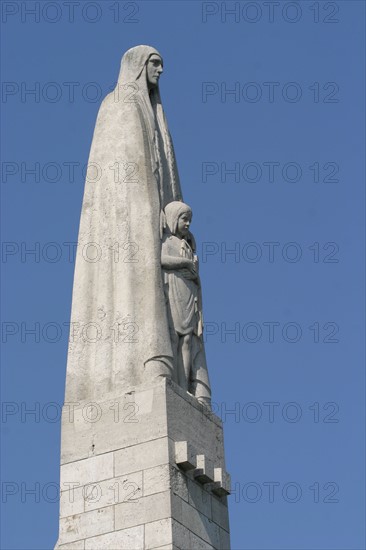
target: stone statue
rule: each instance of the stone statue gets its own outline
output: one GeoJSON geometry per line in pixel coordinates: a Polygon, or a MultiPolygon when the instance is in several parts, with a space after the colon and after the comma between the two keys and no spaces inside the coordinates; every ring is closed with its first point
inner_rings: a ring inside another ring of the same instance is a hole
{"type": "Polygon", "coordinates": [[[172,142],[162,107],[158,85],[163,66],[161,54],[149,46],[136,46],[124,54],[116,90],[104,99],[99,111],[91,148],[81,215],[74,280],[65,397],[62,420],[60,489],[60,528],[56,550],[87,549],[111,550],[120,549],[195,548],[230,549],[227,497],[230,491],[230,477],[226,471],[222,423],[210,410],[211,391],[202,336],[203,324],[201,288],[194,236],[190,231],[193,210],[183,201],[172,142]]]}
{"type": "Polygon", "coordinates": [[[163,67],[162,57],[153,47],[138,46],[127,51],[123,57],[118,82],[115,90],[105,98],[99,110],[91,148],[80,223],[74,281],[66,386],[66,401],[75,401],[100,397],[107,392],[136,385],[161,376],[173,377],[173,357],[162,278],[161,259],[162,210],[168,202],[182,199],[173,146],[161,102],[158,83],[163,67]]]}
{"type": "Polygon", "coordinates": [[[209,407],[211,395],[204,348],[202,337],[203,325],[201,289],[198,271],[198,259],[195,253],[195,241],[189,230],[192,217],[192,209],[183,202],[174,201],[165,206],[166,227],[162,247],[162,265],[164,272],[164,280],[168,304],[168,313],[174,356],[174,367],[175,379],[182,388],[194,395],[203,403],[209,407]]]}
{"type": "Polygon", "coordinates": [[[99,111],[90,154],[81,217],[75,270],[66,384],[66,401],[71,402],[99,398],[108,393],[155,381],[161,377],[172,379],[203,402],[208,403],[211,398],[202,338],[201,295],[196,263],[193,259],[193,245],[185,237],[182,215],[191,216],[191,210],[182,202],[182,196],[172,141],[162,107],[158,84],[163,68],[163,59],[156,50],[148,46],[138,46],[127,51],[123,57],[116,89],[104,99],[99,111]],[[181,254],[184,245],[184,256],[178,261],[188,264],[186,268],[172,269],[172,265],[181,254]],[[163,273],[161,261],[162,236],[164,240],[163,273]],[[167,284],[168,294],[164,291],[163,275],[167,284]],[[183,301],[177,299],[182,291],[184,296],[183,301]]]}

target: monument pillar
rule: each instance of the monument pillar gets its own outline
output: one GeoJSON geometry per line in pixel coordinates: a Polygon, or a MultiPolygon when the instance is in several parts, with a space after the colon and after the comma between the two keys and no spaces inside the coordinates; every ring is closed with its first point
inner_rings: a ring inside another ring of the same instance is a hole
{"type": "Polygon", "coordinates": [[[76,255],[66,379],[65,402],[62,419],[60,525],[57,550],[194,550],[198,549],[229,550],[228,500],[229,478],[225,468],[223,433],[221,422],[209,409],[211,390],[204,346],[202,292],[195,238],[190,229],[193,209],[184,203],[173,146],[162,104],[158,83],[163,70],[163,58],[155,48],[140,44],[124,53],[116,89],[104,98],[98,113],[88,165],[98,169],[98,176],[86,177],[76,255]],[[84,253],[91,248],[98,251],[97,258],[84,253]]]}
{"type": "Polygon", "coordinates": [[[230,549],[227,497],[230,482],[225,467],[223,432],[220,419],[172,381],[164,379],[154,386],[131,388],[121,395],[108,395],[99,402],[80,402],[77,406],[64,404],[62,424],[60,530],[56,550],[120,550],[193,550],[199,549],[226,550],[230,549]]]}

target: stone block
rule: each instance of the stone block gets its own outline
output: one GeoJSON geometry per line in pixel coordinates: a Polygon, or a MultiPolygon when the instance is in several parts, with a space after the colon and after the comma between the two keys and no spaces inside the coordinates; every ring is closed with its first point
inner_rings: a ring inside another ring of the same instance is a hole
{"type": "Polygon", "coordinates": [[[134,445],[167,435],[165,384],[160,384],[149,389],[132,388],[123,395],[116,396],[112,394],[104,400],[92,405],[88,402],[82,402],[76,406],[65,404],[63,411],[62,426],[62,451],[61,460],[62,464],[134,445]]]}
{"type": "MultiPolygon", "coordinates": [[[[217,550],[213,546],[202,539],[196,536],[195,534],[191,532],[190,535],[190,544],[189,548],[193,550],[217,550]]],[[[188,548],[184,550],[188,550],[188,548]]]]}
{"type": "Polygon", "coordinates": [[[132,446],[114,452],[115,458],[115,475],[118,476],[130,473],[136,471],[145,470],[160,465],[169,463],[169,445],[168,438],[164,437],[132,446]]]}
{"type": "Polygon", "coordinates": [[[220,531],[220,550],[230,550],[231,546],[230,543],[230,539],[229,532],[221,528],[220,531]]]}
{"type": "Polygon", "coordinates": [[[228,509],[227,505],[217,498],[212,497],[212,520],[216,523],[222,528],[227,531],[229,531],[229,520],[228,509]]]}
{"type": "Polygon", "coordinates": [[[213,492],[219,496],[229,495],[231,490],[231,479],[229,474],[221,468],[214,468],[214,482],[211,488],[212,492],[213,492]]]}
{"type": "Polygon", "coordinates": [[[141,526],[116,531],[88,539],[85,542],[85,550],[108,550],[113,549],[144,550],[144,528],[141,524],[141,526]]]}
{"type": "Polygon", "coordinates": [[[172,485],[172,494],[178,496],[184,500],[188,502],[189,501],[188,488],[188,479],[186,475],[177,468],[176,466],[171,467],[172,485]]]}
{"type": "Polygon", "coordinates": [[[56,546],[56,549],[59,550],[85,550],[85,541],[83,540],[79,541],[66,544],[64,544],[60,546],[56,546]]]}
{"type": "Polygon", "coordinates": [[[62,465],[61,467],[60,484],[62,490],[67,490],[69,487],[68,483],[77,483],[81,486],[91,483],[95,483],[103,480],[112,478],[114,476],[113,459],[113,453],[106,453],[106,454],[85,459],[62,465]]]}
{"type": "Polygon", "coordinates": [[[65,517],[79,514],[84,512],[84,504],[83,487],[76,487],[66,491],[62,491],[60,495],[60,517],[65,517]]]}
{"type": "Polygon", "coordinates": [[[219,526],[203,514],[199,512],[192,506],[183,501],[182,502],[182,512],[181,523],[189,528],[195,535],[211,545],[215,548],[220,548],[220,530],[219,526]]]}
{"type": "Polygon", "coordinates": [[[155,549],[163,546],[172,544],[172,518],[166,518],[164,519],[148,523],[145,526],[145,550],[155,549]]]}
{"type": "Polygon", "coordinates": [[[85,511],[93,510],[107,506],[125,502],[134,501],[142,497],[142,472],[135,472],[135,473],[113,478],[108,480],[92,484],[84,488],[85,511]]]}
{"type": "Polygon", "coordinates": [[[188,528],[177,521],[173,519],[172,523],[172,527],[173,539],[175,545],[181,550],[187,550],[194,547],[191,546],[191,533],[188,528]]]}
{"type": "Polygon", "coordinates": [[[204,455],[202,454],[197,456],[197,468],[194,472],[194,478],[199,482],[203,484],[210,483],[214,481],[214,465],[212,461],[204,455]]]}
{"type": "Polygon", "coordinates": [[[67,543],[88,538],[113,531],[114,527],[114,515],[113,506],[97,510],[63,518],[60,519],[60,536],[59,541],[64,544],[67,543]]]}
{"type": "Polygon", "coordinates": [[[60,549],[81,550],[123,549],[134,550],[226,550],[229,546],[228,531],[229,527],[226,497],[215,496],[211,490],[229,488],[225,468],[222,429],[220,421],[192,397],[170,381],[165,381],[149,389],[136,388],[119,397],[107,396],[99,405],[103,414],[97,422],[86,422],[82,403],[74,410],[74,422],[63,428],[63,464],[61,470],[60,537],[60,549]],[[72,500],[68,483],[76,483],[72,500]],[[194,479],[197,474],[201,484],[194,479]]]}
{"type": "Polygon", "coordinates": [[[148,523],[162,519],[169,518],[171,514],[170,491],[169,489],[168,491],[140,498],[135,501],[124,502],[120,504],[115,505],[115,529],[124,529],[142,524],[148,523]]]}
{"type": "Polygon", "coordinates": [[[225,468],[223,436],[222,423],[219,418],[202,405],[192,396],[185,392],[173,382],[167,380],[166,385],[168,436],[175,441],[186,441],[201,454],[211,458],[215,457],[215,466],[225,468]]]}
{"type": "Polygon", "coordinates": [[[194,469],[197,467],[196,453],[194,449],[189,445],[187,441],[180,441],[175,443],[175,462],[182,470],[186,471],[194,469]]]}
{"type": "Polygon", "coordinates": [[[150,469],[144,470],[143,477],[143,495],[146,496],[165,491],[169,490],[171,486],[171,468],[169,464],[164,464],[150,469]]]}
{"type": "Polygon", "coordinates": [[[201,485],[194,481],[189,479],[188,484],[189,504],[210,519],[212,518],[212,507],[211,503],[212,497],[210,493],[204,489],[201,485]]]}

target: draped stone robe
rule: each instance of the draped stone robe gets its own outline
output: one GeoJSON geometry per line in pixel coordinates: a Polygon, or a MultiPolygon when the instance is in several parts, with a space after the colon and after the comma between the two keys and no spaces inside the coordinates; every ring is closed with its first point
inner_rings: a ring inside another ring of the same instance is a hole
{"type": "Polygon", "coordinates": [[[152,361],[157,360],[171,366],[173,356],[164,297],[161,264],[161,211],[168,202],[182,199],[173,146],[162,107],[158,87],[149,93],[146,76],[146,63],[152,54],[161,55],[149,46],[137,46],[124,54],[116,90],[104,99],[99,110],[90,153],[80,223],[74,280],[66,388],[66,401],[71,402],[102,397],[106,392],[122,390],[149,380],[152,361]]]}

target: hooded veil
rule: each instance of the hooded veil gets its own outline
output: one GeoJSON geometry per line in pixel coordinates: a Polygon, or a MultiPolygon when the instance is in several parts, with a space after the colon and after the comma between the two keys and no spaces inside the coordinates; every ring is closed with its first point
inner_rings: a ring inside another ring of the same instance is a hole
{"type": "Polygon", "coordinates": [[[178,174],[173,147],[162,106],[158,86],[149,93],[146,75],[146,63],[152,54],[161,55],[150,46],[138,46],[124,53],[116,89],[105,98],[99,110],[89,158],[80,223],[74,280],[66,385],[66,401],[75,401],[101,397],[108,392],[116,391],[140,384],[158,374],[156,364],[164,365],[169,369],[172,365],[172,352],[163,287],[161,267],[161,212],[168,202],[182,199],[178,174]]]}

